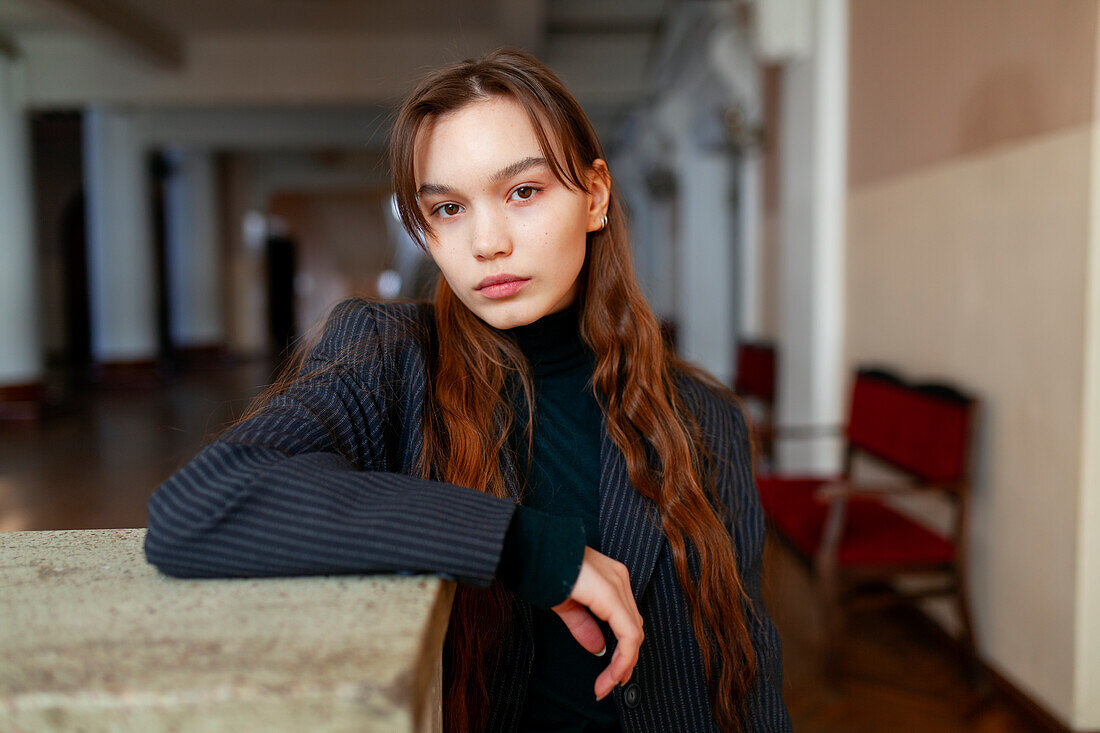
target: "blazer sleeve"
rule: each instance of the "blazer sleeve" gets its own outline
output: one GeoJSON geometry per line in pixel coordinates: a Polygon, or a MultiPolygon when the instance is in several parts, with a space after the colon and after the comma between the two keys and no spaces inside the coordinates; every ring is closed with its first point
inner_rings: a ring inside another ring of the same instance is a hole
{"type": "Polygon", "coordinates": [[[712,436],[714,454],[717,461],[717,486],[720,497],[730,511],[727,527],[734,542],[739,574],[747,600],[745,605],[746,621],[756,657],[756,675],[741,708],[743,727],[746,731],[787,732],[791,730],[791,721],[783,698],[781,651],[779,635],[764,605],[761,588],[762,564],[765,536],[765,519],[753,475],[748,428],[742,408],[711,393],[710,406],[704,410],[710,415],[703,422],[704,431],[712,436]]]}
{"type": "Polygon", "coordinates": [[[376,572],[435,573],[471,586],[487,587],[493,578],[516,502],[467,488],[383,469],[392,465],[400,432],[385,424],[386,403],[395,390],[424,390],[424,378],[403,359],[386,354],[382,307],[363,301],[344,301],[331,315],[319,342],[306,357],[298,383],[269,401],[258,414],[228,430],[167,480],[151,495],[145,549],[148,561],[168,575],[180,577],[270,576],[376,572]],[[338,356],[351,342],[364,343],[363,360],[354,368],[342,365],[338,356]]]}

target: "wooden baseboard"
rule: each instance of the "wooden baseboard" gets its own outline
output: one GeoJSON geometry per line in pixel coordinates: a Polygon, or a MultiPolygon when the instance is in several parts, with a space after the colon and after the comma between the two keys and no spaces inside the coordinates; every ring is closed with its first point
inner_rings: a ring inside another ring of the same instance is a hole
{"type": "Polygon", "coordinates": [[[154,360],[142,360],[125,362],[101,362],[93,364],[89,369],[91,381],[99,386],[109,388],[153,388],[159,386],[162,381],[158,362],[154,360]]]}
{"type": "Polygon", "coordinates": [[[195,369],[199,370],[214,369],[220,368],[232,363],[232,359],[227,348],[224,344],[214,344],[210,345],[178,347],[172,349],[172,359],[179,367],[189,370],[195,369]]]}
{"type": "Polygon", "coordinates": [[[0,385],[0,421],[7,423],[25,423],[36,422],[41,418],[45,399],[45,392],[44,385],[40,382],[32,382],[9,385],[0,385]]]}

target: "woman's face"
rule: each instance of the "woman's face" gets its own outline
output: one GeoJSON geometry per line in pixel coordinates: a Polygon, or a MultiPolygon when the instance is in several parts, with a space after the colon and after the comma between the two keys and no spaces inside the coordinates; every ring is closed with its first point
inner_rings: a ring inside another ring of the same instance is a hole
{"type": "Polygon", "coordinates": [[[417,136],[414,172],[419,204],[432,229],[425,244],[455,295],[483,321],[501,330],[528,324],[568,306],[576,296],[576,282],[585,260],[587,232],[599,229],[608,204],[610,183],[605,162],[597,159],[588,173],[589,192],[569,189],[552,174],[539,146],[535,131],[522,106],[511,98],[500,96],[469,104],[426,123],[417,136]]]}

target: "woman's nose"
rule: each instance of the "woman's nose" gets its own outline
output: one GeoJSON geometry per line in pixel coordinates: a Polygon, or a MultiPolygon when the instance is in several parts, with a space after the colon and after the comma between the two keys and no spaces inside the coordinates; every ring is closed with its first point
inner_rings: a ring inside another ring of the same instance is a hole
{"type": "Polygon", "coordinates": [[[476,217],[471,248],[475,257],[482,260],[492,259],[496,257],[510,254],[512,250],[511,236],[507,224],[506,217],[490,212],[484,212],[476,217]]]}

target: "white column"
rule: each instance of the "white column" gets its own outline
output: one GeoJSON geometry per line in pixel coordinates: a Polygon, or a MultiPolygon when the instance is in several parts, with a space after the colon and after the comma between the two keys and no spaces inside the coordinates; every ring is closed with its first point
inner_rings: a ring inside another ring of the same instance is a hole
{"type": "Polygon", "coordinates": [[[682,140],[677,152],[677,292],[680,350],[684,357],[702,367],[727,384],[733,372],[734,325],[733,316],[735,279],[733,262],[735,213],[732,198],[733,172],[729,155],[723,151],[700,150],[691,140],[682,140]]]}
{"type": "MultiPolygon", "coordinates": [[[[843,373],[843,300],[846,173],[847,57],[847,0],[820,0],[812,5],[813,50],[808,57],[789,62],[784,71],[780,140],[780,276],[781,284],[778,392],[778,425],[839,425],[845,414],[847,378],[843,373]]],[[[783,439],[777,443],[777,466],[784,471],[833,471],[840,465],[839,438],[783,439]]]]}
{"type": "Polygon", "coordinates": [[[640,112],[630,125],[633,129],[625,146],[620,147],[611,165],[611,173],[615,178],[624,201],[630,209],[630,234],[635,257],[636,275],[655,314],[662,319],[675,320],[677,314],[676,283],[676,232],[674,224],[675,195],[672,191],[654,190],[652,178],[661,170],[672,172],[672,165],[666,161],[670,137],[661,130],[659,115],[648,109],[640,112]]]}
{"type": "Polygon", "coordinates": [[[722,21],[707,43],[707,60],[726,98],[726,104],[731,111],[736,110],[742,122],[737,141],[738,153],[735,157],[737,168],[735,184],[738,191],[736,233],[737,304],[738,326],[735,336],[754,340],[761,335],[761,238],[763,170],[761,150],[754,133],[764,122],[762,83],[760,65],[753,54],[751,35],[731,18],[729,8],[723,8],[719,15],[722,21]]]}
{"type": "Polygon", "coordinates": [[[42,380],[43,362],[37,296],[38,271],[33,228],[33,204],[29,166],[29,135],[22,102],[22,71],[17,63],[0,54],[0,386],[34,384],[42,380]]]}
{"type": "Polygon", "coordinates": [[[655,196],[649,193],[647,219],[647,246],[649,247],[653,293],[653,307],[658,316],[664,319],[676,320],[677,297],[677,260],[675,202],[674,196],[655,196]]]}
{"type": "MultiPolygon", "coordinates": [[[[635,136],[625,147],[621,147],[615,157],[608,161],[616,186],[616,192],[620,197],[620,203],[629,214],[629,228],[636,278],[651,308],[659,315],[663,315],[658,301],[656,255],[653,239],[650,235],[649,217],[651,205],[645,179],[645,173],[648,162],[635,136]]],[[[663,238],[658,246],[666,249],[670,244],[663,238]]]]}
{"type": "Polygon", "coordinates": [[[221,296],[221,263],[216,211],[216,182],[212,154],[206,151],[175,149],[166,154],[172,170],[165,187],[166,255],[170,337],[173,347],[182,348],[222,345],[225,339],[225,334],[221,296]]]}
{"type": "Polygon", "coordinates": [[[158,347],[156,315],[154,257],[149,206],[149,189],[144,151],[131,115],[106,109],[91,109],[84,114],[84,161],[92,354],[95,361],[101,363],[140,361],[155,358],[158,347]]]}

